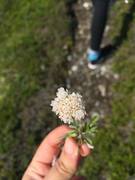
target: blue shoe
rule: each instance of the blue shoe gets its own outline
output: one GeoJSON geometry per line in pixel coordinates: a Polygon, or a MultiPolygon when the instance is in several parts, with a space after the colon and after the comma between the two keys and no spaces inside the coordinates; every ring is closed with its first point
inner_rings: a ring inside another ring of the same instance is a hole
{"type": "Polygon", "coordinates": [[[100,51],[88,50],[87,59],[89,63],[96,64],[99,62],[101,56],[101,52],[100,51]]]}

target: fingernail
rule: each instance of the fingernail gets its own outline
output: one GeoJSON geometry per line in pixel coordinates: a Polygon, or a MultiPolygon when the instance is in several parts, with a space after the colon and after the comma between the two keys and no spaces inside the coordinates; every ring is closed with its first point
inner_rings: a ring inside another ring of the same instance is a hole
{"type": "Polygon", "coordinates": [[[68,140],[67,138],[64,146],[64,151],[68,154],[73,157],[76,157],[77,156],[79,151],[77,146],[73,140],[68,138],[68,140]]]}

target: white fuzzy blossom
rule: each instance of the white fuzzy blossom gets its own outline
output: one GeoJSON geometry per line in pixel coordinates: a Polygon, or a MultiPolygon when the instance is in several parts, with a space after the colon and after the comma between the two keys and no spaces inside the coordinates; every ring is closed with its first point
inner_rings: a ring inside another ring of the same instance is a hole
{"type": "Polygon", "coordinates": [[[127,0],[125,0],[125,3],[129,3],[129,1],[127,0]]]}
{"type": "Polygon", "coordinates": [[[51,103],[53,113],[54,111],[64,123],[68,123],[69,124],[74,120],[80,121],[83,120],[86,114],[85,108],[82,101],[82,96],[79,94],[74,92],[70,94],[68,91],[61,87],[62,88],[59,88],[56,94],[56,97],[51,103]]]}

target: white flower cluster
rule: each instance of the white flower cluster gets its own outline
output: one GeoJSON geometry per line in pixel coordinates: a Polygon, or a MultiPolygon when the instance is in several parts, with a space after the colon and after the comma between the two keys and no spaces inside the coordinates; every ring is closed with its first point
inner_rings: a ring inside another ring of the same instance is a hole
{"type": "Polygon", "coordinates": [[[68,91],[61,87],[62,88],[59,88],[56,94],[57,97],[51,102],[52,110],[52,111],[56,113],[63,122],[66,123],[70,124],[73,120],[77,120],[80,121],[85,118],[86,113],[85,108],[82,101],[82,96],[80,94],[76,93],[71,93],[71,95],[68,91]]]}
{"type": "Polygon", "coordinates": [[[127,0],[125,0],[125,3],[129,3],[129,1],[127,0]]]}

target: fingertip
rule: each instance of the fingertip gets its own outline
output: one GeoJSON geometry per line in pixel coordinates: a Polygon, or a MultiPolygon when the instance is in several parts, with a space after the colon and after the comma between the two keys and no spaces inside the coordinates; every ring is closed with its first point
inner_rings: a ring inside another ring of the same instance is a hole
{"type": "Polygon", "coordinates": [[[62,126],[59,126],[55,129],[59,128],[58,129],[66,130],[64,131],[70,131],[71,129],[69,126],[65,125],[60,125],[62,126]]]}
{"type": "Polygon", "coordinates": [[[84,157],[87,156],[91,153],[91,149],[85,144],[82,144],[80,148],[80,155],[84,157]]]}
{"type": "Polygon", "coordinates": [[[62,125],[56,128],[48,134],[46,138],[45,138],[47,143],[54,145],[59,143],[60,142],[62,137],[66,135],[70,130],[71,132],[71,128],[69,128],[69,127],[65,125],[62,125]]]}
{"type": "Polygon", "coordinates": [[[74,139],[72,138],[67,138],[64,145],[64,151],[72,157],[74,158],[78,157],[79,153],[79,149],[78,145],[74,139]]]}

